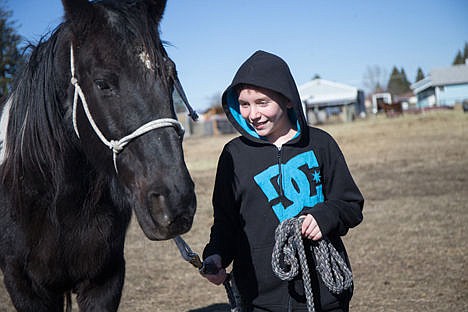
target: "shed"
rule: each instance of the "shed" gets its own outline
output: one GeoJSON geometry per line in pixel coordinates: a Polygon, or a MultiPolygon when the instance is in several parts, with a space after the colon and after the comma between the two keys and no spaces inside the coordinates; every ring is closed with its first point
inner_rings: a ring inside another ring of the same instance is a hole
{"type": "Polygon", "coordinates": [[[461,103],[468,100],[468,64],[462,64],[449,67],[436,69],[432,70],[426,78],[412,84],[411,88],[417,97],[417,104],[420,108],[445,106],[452,107],[457,103],[461,103]]]}

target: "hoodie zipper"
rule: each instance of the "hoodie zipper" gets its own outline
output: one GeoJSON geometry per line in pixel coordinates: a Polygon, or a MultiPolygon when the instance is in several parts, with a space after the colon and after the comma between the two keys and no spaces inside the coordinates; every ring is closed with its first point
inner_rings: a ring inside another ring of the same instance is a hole
{"type": "Polygon", "coordinates": [[[283,188],[282,173],[281,153],[281,147],[278,147],[277,157],[277,161],[279,170],[278,185],[279,183],[279,192],[280,198],[283,198],[284,194],[283,188]]]}
{"type": "MultiPolygon", "coordinates": [[[[282,147],[277,147],[277,161],[279,172],[278,180],[279,192],[279,193],[281,200],[284,196],[283,180],[282,167],[281,155],[282,147]]],[[[291,297],[288,293],[287,312],[291,312],[293,311],[292,306],[292,302],[291,297]]]]}
{"type": "MultiPolygon", "coordinates": [[[[279,171],[278,182],[279,190],[279,194],[281,200],[284,196],[282,172],[281,152],[282,148],[281,146],[279,147],[277,147],[277,163],[279,171]]],[[[288,293],[287,310],[287,312],[292,312],[292,306],[291,297],[288,293]]]]}

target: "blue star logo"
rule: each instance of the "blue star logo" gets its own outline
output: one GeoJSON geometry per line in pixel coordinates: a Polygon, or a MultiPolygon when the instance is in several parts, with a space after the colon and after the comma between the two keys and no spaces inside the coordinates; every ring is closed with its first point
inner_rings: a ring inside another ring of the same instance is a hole
{"type": "Polygon", "coordinates": [[[313,176],[314,182],[318,184],[319,182],[320,184],[320,177],[321,179],[320,172],[318,171],[314,171],[313,176]]]}

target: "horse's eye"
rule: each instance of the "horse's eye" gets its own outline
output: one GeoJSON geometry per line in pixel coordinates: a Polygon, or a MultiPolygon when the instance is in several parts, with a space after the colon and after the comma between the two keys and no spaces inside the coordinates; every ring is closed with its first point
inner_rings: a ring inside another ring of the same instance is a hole
{"type": "Polygon", "coordinates": [[[110,87],[109,85],[105,80],[101,79],[97,79],[95,80],[94,81],[94,82],[99,89],[102,90],[106,90],[110,89],[110,87]]]}

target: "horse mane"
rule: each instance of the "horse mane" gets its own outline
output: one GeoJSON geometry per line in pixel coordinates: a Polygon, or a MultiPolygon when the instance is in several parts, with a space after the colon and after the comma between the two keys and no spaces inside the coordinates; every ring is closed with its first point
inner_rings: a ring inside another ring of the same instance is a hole
{"type": "Polygon", "coordinates": [[[69,140],[66,135],[67,131],[62,121],[64,113],[64,107],[61,103],[66,93],[66,87],[63,81],[63,76],[57,76],[54,60],[57,54],[58,39],[64,29],[61,24],[52,34],[48,40],[41,38],[37,46],[30,46],[30,53],[28,61],[17,78],[10,97],[11,102],[9,122],[7,132],[5,159],[2,170],[2,181],[8,188],[14,202],[21,203],[22,198],[15,198],[15,194],[20,194],[19,190],[28,187],[24,183],[32,178],[33,182],[38,180],[45,190],[50,189],[54,190],[58,188],[62,177],[65,146],[69,144],[69,140]]]}

